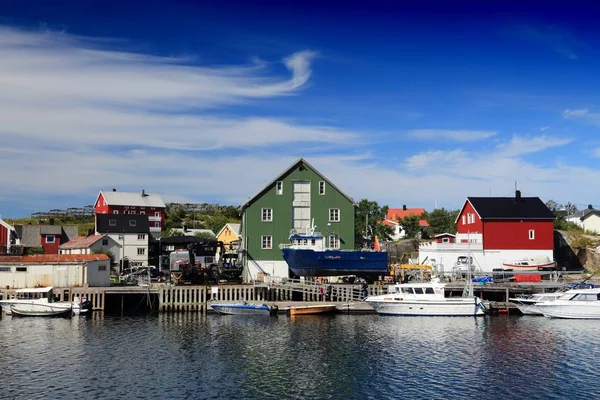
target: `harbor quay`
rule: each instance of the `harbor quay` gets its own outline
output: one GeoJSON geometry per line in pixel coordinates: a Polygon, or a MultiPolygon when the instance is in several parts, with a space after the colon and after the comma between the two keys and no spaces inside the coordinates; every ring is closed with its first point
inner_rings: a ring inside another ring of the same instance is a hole
{"type": "MultiPolygon", "coordinates": [[[[72,301],[76,297],[88,299],[92,303],[94,311],[114,314],[151,311],[170,313],[185,312],[214,313],[210,306],[214,302],[266,304],[270,306],[277,305],[281,314],[291,307],[302,305],[335,304],[340,312],[352,314],[371,314],[376,312],[368,303],[363,301],[365,297],[387,293],[390,284],[377,282],[369,285],[347,284],[306,285],[291,282],[283,283],[229,284],[207,285],[174,285],[166,283],[154,283],[142,286],[78,287],[65,288],[61,287],[54,287],[54,295],[58,301],[72,301]]],[[[564,282],[545,281],[532,283],[486,283],[473,286],[474,294],[482,299],[492,314],[519,312],[507,299],[511,298],[538,293],[552,292],[564,286],[564,282]]],[[[461,296],[465,287],[464,282],[452,282],[445,286],[446,296],[461,296]]],[[[2,289],[3,298],[10,298],[17,289],[2,289]]]]}

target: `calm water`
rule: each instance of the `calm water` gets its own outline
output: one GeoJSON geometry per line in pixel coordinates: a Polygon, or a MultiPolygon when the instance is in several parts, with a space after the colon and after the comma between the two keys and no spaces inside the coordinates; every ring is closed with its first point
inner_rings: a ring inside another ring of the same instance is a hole
{"type": "Polygon", "coordinates": [[[599,343],[600,321],[578,321],[552,320],[541,317],[430,318],[366,315],[304,316],[293,319],[282,315],[278,317],[199,315],[183,314],[128,317],[95,316],[78,319],[2,318],[0,322],[0,398],[123,399],[263,399],[274,398],[297,399],[387,399],[414,398],[551,399],[600,398],[600,348],[599,343]]]}

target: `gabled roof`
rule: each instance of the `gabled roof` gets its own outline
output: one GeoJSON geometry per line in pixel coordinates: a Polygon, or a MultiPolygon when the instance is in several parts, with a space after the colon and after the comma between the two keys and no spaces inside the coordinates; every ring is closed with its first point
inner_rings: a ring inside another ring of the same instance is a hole
{"type": "Polygon", "coordinates": [[[585,215],[581,217],[581,219],[582,221],[594,215],[599,216],[600,216],[600,210],[594,209],[590,209],[592,210],[587,210],[590,212],[585,213],[585,215]]]}
{"type": "Polygon", "coordinates": [[[226,223],[219,231],[215,236],[218,237],[225,229],[225,228],[229,226],[230,229],[238,236],[240,236],[240,232],[241,224],[237,223],[226,223]]]}
{"type": "Polygon", "coordinates": [[[18,234],[22,245],[26,247],[41,247],[41,235],[59,235],[64,239],[65,236],[68,240],[78,235],[77,234],[77,225],[34,225],[27,224],[25,225],[19,225],[15,226],[15,230],[18,234]]]}
{"type": "Polygon", "coordinates": [[[588,215],[596,213],[596,214],[600,213],[600,210],[593,208],[591,205],[586,208],[578,211],[572,214],[565,217],[567,219],[571,219],[578,218],[582,220],[588,217],[588,215]]]}
{"type": "Polygon", "coordinates": [[[4,256],[0,257],[0,264],[13,263],[31,264],[40,263],[74,263],[92,261],[109,261],[110,259],[107,255],[103,254],[46,254],[42,255],[14,256],[4,256]]]}
{"type": "Polygon", "coordinates": [[[456,237],[456,235],[454,234],[449,233],[445,232],[447,233],[441,233],[434,236],[436,238],[446,236],[456,237]]]}
{"type": "Polygon", "coordinates": [[[357,205],[352,198],[347,195],[343,192],[328,179],[323,175],[303,158],[302,157],[297,160],[289,167],[271,181],[262,189],[256,194],[248,199],[246,203],[242,205],[242,211],[249,206],[252,202],[271,188],[276,182],[281,180],[293,170],[301,165],[303,165],[308,168],[315,172],[320,178],[346,198],[355,206],[357,205]]]}
{"type": "Polygon", "coordinates": [[[101,194],[102,195],[107,204],[111,206],[127,206],[150,207],[166,208],[166,205],[159,194],[148,194],[143,191],[139,192],[129,192],[107,191],[100,191],[95,202],[96,205],[101,194]]]}
{"type": "MultiPolygon", "coordinates": [[[[423,208],[389,208],[386,215],[386,219],[389,223],[385,225],[394,225],[398,224],[398,218],[402,219],[409,216],[416,216],[420,217],[427,211],[423,208]]],[[[422,227],[427,227],[429,226],[428,222],[424,219],[420,219],[418,224],[422,227]]]]}
{"type": "MultiPolygon", "coordinates": [[[[461,209],[462,212],[467,202],[471,204],[479,216],[482,220],[491,219],[505,219],[512,220],[533,219],[537,220],[544,219],[551,220],[555,219],[555,215],[542,201],[539,197],[468,197],[461,209]]],[[[458,221],[458,215],[456,222],[458,221]]]]}
{"type": "Polygon", "coordinates": [[[145,233],[149,233],[149,223],[147,215],[131,214],[96,214],[96,232],[101,234],[104,233],[135,233],[140,234],[145,233]]]}
{"type": "Polygon", "coordinates": [[[107,238],[114,242],[119,246],[121,246],[105,234],[96,234],[98,235],[81,236],[77,236],[65,243],[60,246],[60,249],[79,249],[88,248],[103,238],[107,238]]]}

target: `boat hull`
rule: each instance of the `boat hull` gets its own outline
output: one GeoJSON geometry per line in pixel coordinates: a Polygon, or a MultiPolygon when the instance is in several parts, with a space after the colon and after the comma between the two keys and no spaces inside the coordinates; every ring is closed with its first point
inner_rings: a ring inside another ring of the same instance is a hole
{"type": "MultiPolygon", "coordinates": [[[[571,304],[574,302],[566,302],[567,304],[561,304],[555,301],[556,304],[538,304],[537,307],[543,315],[550,318],[571,319],[600,319],[600,301],[596,302],[589,302],[589,304],[571,304]]],[[[585,301],[580,303],[586,303],[585,301]]]]}
{"type": "Polygon", "coordinates": [[[334,313],[338,311],[337,306],[335,305],[311,305],[307,306],[298,306],[290,308],[289,312],[291,316],[298,315],[304,315],[325,314],[334,313]]]}
{"type": "Polygon", "coordinates": [[[385,315],[410,316],[477,316],[484,315],[484,309],[481,304],[479,298],[450,298],[442,300],[420,301],[389,301],[377,299],[373,300],[367,298],[366,302],[373,307],[378,314],[385,315]]]}
{"type": "Polygon", "coordinates": [[[216,312],[220,314],[227,315],[269,315],[272,309],[266,305],[255,305],[233,304],[211,304],[211,308],[216,312]]]}
{"type": "Polygon", "coordinates": [[[312,249],[305,249],[283,248],[282,250],[284,259],[293,273],[298,276],[341,276],[354,275],[366,278],[375,279],[382,275],[386,275],[388,271],[388,256],[386,252],[368,251],[336,250],[332,250],[316,251],[312,249]]]}
{"type": "Polygon", "coordinates": [[[516,272],[523,271],[523,272],[532,271],[538,271],[551,270],[556,267],[556,262],[551,262],[541,264],[525,265],[507,263],[503,263],[503,268],[507,269],[511,269],[516,272]]]}
{"type": "Polygon", "coordinates": [[[72,315],[72,308],[70,304],[35,304],[31,303],[27,304],[19,303],[11,304],[10,308],[12,316],[22,316],[45,317],[67,317],[72,315]]]}

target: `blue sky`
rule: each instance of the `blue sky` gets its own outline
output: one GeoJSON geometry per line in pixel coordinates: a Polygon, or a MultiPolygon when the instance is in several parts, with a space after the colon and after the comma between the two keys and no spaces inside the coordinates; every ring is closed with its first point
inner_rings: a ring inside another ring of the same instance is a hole
{"type": "Polygon", "coordinates": [[[356,200],[367,198],[392,207],[459,208],[466,196],[511,196],[516,182],[524,195],[579,205],[598,204],[597,172],[600,165],[600,79],[600,29],[597,24],[599,13],[590,2],[456,2],[228,1],[31,2],[3,0],[0,9],[0,177],[0,214],[5,217],[27,216],[31,212],[92,204],[99,190],[145,191],[159,193],[168,201],[240,204],[302,156],[356,200]]]}

